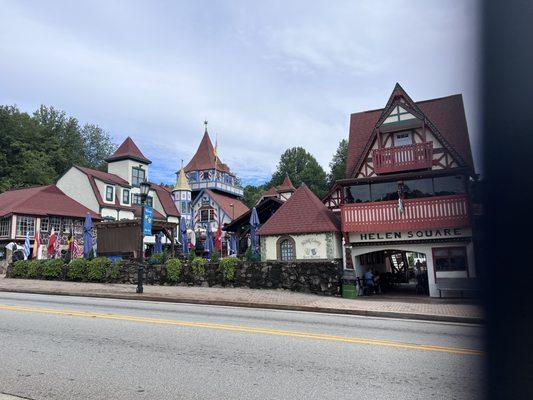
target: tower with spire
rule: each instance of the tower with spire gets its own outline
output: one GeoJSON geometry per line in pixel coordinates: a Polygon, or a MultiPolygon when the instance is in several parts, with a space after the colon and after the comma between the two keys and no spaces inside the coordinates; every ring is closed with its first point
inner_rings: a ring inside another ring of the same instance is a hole
{"type": "Polygon", "coordinates": [[[192,191],[187,179],[183,166],[183,159],[182,164],[180,170],[176,174],[177,176],[176,183],[172,191],[172,195],[174,200],[175,205],[180,213],[181,217],[186,219],[187,223],[189,223],[192,217],[191,198],[192,191]]]}

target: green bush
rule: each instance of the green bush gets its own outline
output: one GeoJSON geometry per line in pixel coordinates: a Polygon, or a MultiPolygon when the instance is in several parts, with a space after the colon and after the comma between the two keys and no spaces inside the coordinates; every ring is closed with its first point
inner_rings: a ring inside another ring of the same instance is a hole
{"type": "Polygon", "coordinates": [[[167,279],[171,282],[177,282],[179,281],[181,276],[182,264],[181,260],[180,260],[176,258],[171,258],[166,261],[167,277],[167,279]]]}
{"type": "Polygon", "coordinates": [[[194,248],[190,249],[190,250],[188,254],[188,262],[192,264],[192,262],[196,256],[195,252],[195,248],[194,248]]]}
{"type": "Polygon", "coordinates": [[[41,272],[44,279],[56,279],[60,278],[61,274],[61,269],[64,264],[62,259],[52,259],[50,260],[46,260],[40,264],[42,264],[42,268],[41,272]]]}
{"type": "Polygon", "coordinates": [[[18,260],[20,261],[16,261],[13,265],[13,277],[18,278],[27,278],[28,276],[29,260],[18,260]]]}
{"type": "Polygon", "coordinates": [[[112,261],[111,265],[109,277],[113,280],[117,280],[120,276],[120,267],[125,264],[123,260],[118,260],[113,262],[112,261]]]}
{"type": "Polygon", "coordinates": [[[46,262],[46,260],[27,260],[28,264],[27,275],[28,278],[35,279],[40,279],[42,276],[43,267],[46,262]]]}
{"type": "Polygon", "coordinates": [[[169,257],[169,256],[168,252],[164,251],[166,252],[152,254],[149,258],[148,260],[148,264],[151,265],[161,265],[165,264],[169,257]]]}
{"type": "Polygon", "coordinates": [[[220,260],[220,253],[216,250],[212,252],[210,261],[213,263],[218,263],[220,260]]]}
{"type": "Polygon", "coordinates": [[[239,262],[237,258],[233,257],[225,257],[227,258],[223,258],[220,262],[220,269],[221,267],[223,273],[223,277],[225,281],[231,281],[233,280],[235,276],[235,272],[238,262],[239,262]]]}
{"type": "Polygon", "coordinates": [[[88,265],[89,261],[88,261],[83,258],[74,258],[69,264],[67,268],[67,277],[69,280],[80,281],[86,281],[88,276],[88,265]]]}
{"type": "Polygon", "coordinates": [[[195,257],[192,262],[191,265],[194,277],[197,279],[203,279],[205,276],[205,271],[206,259],[205,259],[201,257],[195,257]]]}
{"type": "Polygon", "coordinates": [[[244,255],[244,260],[246,261],[253,262],[260,261],[260,255],[254,255],[250,246],[246,251],[244,255]]]}
{"type": "Polygon", "coordinates": [[[98,257],[88,262],[88,272],[87,276],[90,281],[100,282],[104,281],[107,273],[107,268],[111,265],[111,261],[106,257],[98,257]]]}

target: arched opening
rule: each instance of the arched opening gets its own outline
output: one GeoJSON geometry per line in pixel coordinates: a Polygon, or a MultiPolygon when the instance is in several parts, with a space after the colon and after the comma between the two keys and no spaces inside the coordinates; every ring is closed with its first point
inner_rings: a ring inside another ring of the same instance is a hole
{"type": "Polygon", "coordinates": [[[296,259],[296,247],[295,242],[293,238],[289,236],[283,236],[278,239],[277,244],[277,256],[278,260],[283,261],[292,261],[296,259]]]}
{"type": "Polygon", "coordinates": [[[428,269],[428,259],[425,253],[407,250],[395,249],[387,249],[355,255],[354,265],[356,270],[356,276],[360,278],[360,283],[365,289],[365,293],[374,294],[421,295],[425,296],[429,295],[428,269]],[[373,281],[374,287],[371,287],[373,281]]]}

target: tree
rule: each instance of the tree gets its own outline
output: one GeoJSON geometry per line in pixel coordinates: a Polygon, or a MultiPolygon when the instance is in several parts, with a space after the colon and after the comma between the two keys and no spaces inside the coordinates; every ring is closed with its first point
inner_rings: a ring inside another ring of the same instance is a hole
{"type": "Polygon", "coordinates": [[[342,139],[340,142],[336,152],[333,157],[329,165],[330,167],[330,172],[327,177],[328,188],[331,188],[338,179],[345,179],[348,148],[348,142],[346,139],[342,139]]]}
{"type": "Polygon", "coordinates": [[[265,185],[254,186],[252,185],[248,185],[243,188],[244,193],[243,202],[250,208],[254,207],[257,203],[266,189],[265,185]]]}
{"type": "Polygon", "coordinates": [[[281,156],[276,170],[266,188],[280,185],[288,174],[295,187],[297,187],[304,183],[321,199],[327,193],[326,178],[326,173],[314,157],[301,147],[295,147],[286,150],[281,156]]]}
{"type": "Polygon", "coordinates": [[[103,170],[106,168],[105,159],[111,155],[116,150],[116,145],[111,140],[109,134],[96,125],[92,124],[85,124],[81,129],[81,133],[84,141],[85,155],[85,162],[87,166],[103,170]]]}

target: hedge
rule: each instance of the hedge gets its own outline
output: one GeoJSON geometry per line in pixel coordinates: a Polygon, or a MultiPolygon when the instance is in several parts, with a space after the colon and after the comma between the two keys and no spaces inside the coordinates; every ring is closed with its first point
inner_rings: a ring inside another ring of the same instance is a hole
{"type": "Polygon", "coordinates": [[[167,274],[167,278],[169,282],[173,282],[174,283],[179,282],[180,278],[181,278],[182,264],[181,260],[176,258],[171,258],[166,261],[167,274]]]}
{"type": "Polygon", "coordinates": [[[226,257],[221,260],[219,266],[220,264],[220,268],[222,271],[224,280],[227,281],[233,281],[235,277],[235,272],[237,265],[239,262],[238,258],[232,257],[226,257]]]}
{"type": "Polygon", "coordinates": [[[106,257],[98,257],[88,262],[88,270],[87,277],[89,281],[97,282],[104,281],[107,273],[107,268],[111,265],[111,261],[106,257]]]}
{"type": "Polygon", "coordinates": [[[68,264],[67,273],[67,279],[75,281],[87,281],[88,277],[88,267],[89,261],[82,258],[75,258],[68,264]]]}
{"type": "Polygon", "coordinates": [[[194,277],[197,279],[203,279],[205,276],[205,267],[207,260],[201,257],[195,257],[192,262],[191,265],[194,277]]]}

